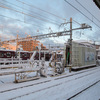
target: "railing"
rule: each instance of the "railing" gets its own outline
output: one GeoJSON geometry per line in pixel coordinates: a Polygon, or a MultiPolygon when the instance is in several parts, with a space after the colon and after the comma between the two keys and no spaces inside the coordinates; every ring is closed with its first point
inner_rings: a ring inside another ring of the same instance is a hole
{"type": "Polygon", "coordinates": [[[17,59],[19,58],[5,58],[7,59],[3,58],[5,59],[0,59],[0,68],[6,68],[10,67],[8,68],[13,67],[20,67],[24,65],[29,64],[29,60],[22,60],[21,58],[17,59]]]}

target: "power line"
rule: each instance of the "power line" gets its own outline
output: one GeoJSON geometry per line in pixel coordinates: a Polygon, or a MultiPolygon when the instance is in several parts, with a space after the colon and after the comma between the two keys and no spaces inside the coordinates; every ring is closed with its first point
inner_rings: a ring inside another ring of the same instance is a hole
{"type": "MultiPolygon", "coordinates": [[[[25,10],[30,11],[24,8],[14,4],[4,0],[6,2],[17,7],[22,9],[25,10]]],[[[74,20],[73,19],[74,22],[80,25],[82,25],[80,23],[74,20]]],[[[36,14],[41,16],[41,15],[37,13],[35,12],[33,13],[36,13],[36,14]]],[[[45,16],[42,15],[44,18],[45,16]]],[[[25,4],[24,1],[23,4],[25,4]]],[[[63,17],[62,19],[64,19],[63,17]]],[[[50,20],[52,20],[51,18],[50,20]]],[[[19,0],[17,0],[17,1],[18,1],[19,0]]],[[[3,4],[3,3],[2,2],[2,4],[3,4]]],[[[39,9],[40,9],[40,8],[39,7],[39,9]]],[[[41,8],[41,10],[42,10],[42,9],[41,8]]],[[[32,10],[32,12],[33,12],[33,11],[32,10]]],[[[54,20],[53,19],[53,21],[54,21],[54,20]]],[[[25,21],[25,23],[26,23],[26,22],[25,21]]],[[[29,23],[28,22],[28,24],[29,24],[29,23]]]]}
{"type": "Polygon", "coordinates": [[[19,0],[15,0],[21,3],[31,7],[39,10],[52,15],[63,20],[65,20],[65,19],[59,16],[47,11],[39,8],[33,5],[28,4],[28,3],[23,2],[19,0]]]}
{"type": "Polygon", "coordinates": [[[32,17],[36,18],[37,19],[51,23],[58,25],[57,23],[51,22],[47,20],[34,16],[23,12],[19,11],[18,10],[6,7],[7,8],[3,7],[1,7],[7,9],[12,10],[19,13],[32,17]]]}
{"type": "Polygon", "coordinates": [[[66,4],[67,3],[79,12],[89,20],[93,23],[98,27],[100,28],[100,26],[94,22],[87,16],[77,8],[67,1],[65,0],[66,4]]]}
{"type": "Polygon", "coordinates": [[[74,22],[80,25],[82,25],[80,23],[74,20],[73,19],[74,22]]]}
{"type": "Polygon", "coordinates": [[[0,7],[6,9],[14,11],[18,13],[19,13],[32,17],[40,20],[43,21],[47,22],[52,23],[59,26],[60,25],[53,22],[49,22],[48,20],[42,19],[38,17],[28,14],[24,12],[19,11],[8,7],[1,5],[0,6],[0,7]]]}
{"type": "Polygon", "coordinates": [[[98,21],[100,22],[100,20],[99,20],[87,9],[79,2],[76,0],[76,2],[80,5],[90,14],[98,21]]]}
{"type": "MultiPolygon", "coordinates": [[[[19,6],[10,2],[3,0],[9,4],[22,9],[26,11],[30,11],[30,10],[27,9],[19,6]]],[[[41,17],[47,18],[47,17],[42,15],[38,13],[32,11],[30,12],[34,12],[32,13],[38,15],[41,17]]],[[[49,20],[54,21],[56,21],[50,18],[48,18],[49,20]]],[[[59,23],[58,21],[57,23],[59,23]]],[[[2,4],[3,4],[3,3],[2,2],[2,4]]]]}
{"type": "Polygon", "coordinates": [[[31,24],[26,22],[19,19],[17,19],[10,17],[3,15],[0,14],[1,17],[4,17],[15,20],[23,23],[33,25],[37,27],[40,27],[42,29],[46,29],[48,28],[43,28],[40,26],[35,24],[31,24]]]}

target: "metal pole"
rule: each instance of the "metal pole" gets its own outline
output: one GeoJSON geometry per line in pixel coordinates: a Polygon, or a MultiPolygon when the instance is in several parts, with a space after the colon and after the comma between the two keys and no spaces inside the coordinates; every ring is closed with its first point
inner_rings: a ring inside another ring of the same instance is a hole
{"type": "Polygon", "coordinates": [[[70,18],[70,67],[69,72],[71,72],[72,62],[72,18],[70,18]]]}

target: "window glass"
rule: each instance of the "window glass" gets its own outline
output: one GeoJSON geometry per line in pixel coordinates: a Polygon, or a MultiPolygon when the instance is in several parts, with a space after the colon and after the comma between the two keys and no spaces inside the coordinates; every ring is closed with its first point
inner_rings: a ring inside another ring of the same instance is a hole
{"type": "Polygon", "coordinates": [[[9,52],[7,52],[7,57],[11,57],[11,53],[9,52]]]}
{"type": "Polygon", "coordinates": [[[0,51],[0,58],[4,57],[4,53],[1,53],[0,51]]]}

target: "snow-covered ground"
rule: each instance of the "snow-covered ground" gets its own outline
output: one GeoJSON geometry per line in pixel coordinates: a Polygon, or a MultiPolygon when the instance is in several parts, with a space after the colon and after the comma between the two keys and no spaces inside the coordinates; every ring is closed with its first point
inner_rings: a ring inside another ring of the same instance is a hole
{"type": "Polygon", "coordinates": [[[85,91],[78,95],[72,99],[70,100],[100,100],[100,82],[98,83],[85,91]]]}
{"type": "Polygon", "coordinates": [[[100,67],[95,67],[90,69],[77,72],[68,73],[70,72],[66,71],[63,75],[59,76],[53,77],[48,76],[47,78],[40,78],[39,80],[35,80],[27,82],[21,83],[13,83],[14,77],[13,75],[5,76],[0,76],[1,83],[0,84],[0,100],[66,100],[83,90],[90,86],[98,81],[98,83],[94,85],[85,91],[82,92],[78,95],[71,99],[74,100],[96,100],[100,99],[100,81],[99,83],[100,77],[100,67]]]}

